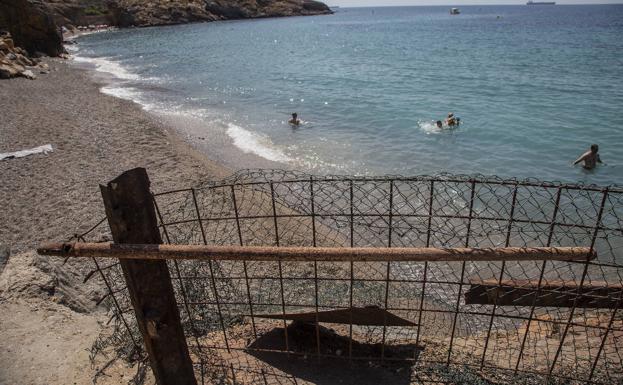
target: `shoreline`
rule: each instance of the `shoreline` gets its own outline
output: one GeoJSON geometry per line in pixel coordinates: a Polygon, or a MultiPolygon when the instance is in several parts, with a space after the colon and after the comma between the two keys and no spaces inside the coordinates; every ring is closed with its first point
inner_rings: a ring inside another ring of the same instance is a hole
{"type": "Polygon", "coordinates": [[[143,111],[174,131],[180,139],[200,153],[203,157],[224,167],[233,170],[248,168],[269,168],[290,169],[296,165],[289,162],[295,161],[287,155],[267,137],[237,125],[236,119],[226,121],[204,107],[187,109],[176,106],[169,106],[152,95],[148,98],[144,97],[145,93],[153,92],[159,90],[158,79],[152,84],[133,84],[143,79],[117,62],[104,57],[80,56],[79,38],[86,35],[110,32],[110,30],[74,35],[75,45],[67,47],[71,56],[68,65],[84,71],[98,86],[100,93],[134,103],[143,111]]]}
{"type": "Polygon", "coordinates": [[[8,244],[13,254],[33,248],[40,241],[70,235],[77,227],[67,226],[64,234],[59,232],[60,218],[53,219],[54,226],[45,226],[41,219],[51,217],[59,210],[68,214],[79,225],[102,206],[99,197],[98,185],[133,167],[145,167],[150,173],[153,191],[157,191],[181,185],[188,185],[207,178],[222,178],[232,173],[232,169],[211,159],[198,151],[179,134],[178,130],[163,118],[145,111],[136,103],[104,94],[99,90],[104,84],[84,70],[77,68],[69,62],[57,59],[47,59],[51,72],[35,81],[19,79],[4,82],[0,94],[0,107],[5,113],[5,118],[0,124],[0,152],[9,152],[50,143],[54,151],[46,155],[35,155],[24,158],[2,161],[1,167],[2,179],[12,181],[2,186],[0,202],[5,208],[6,214],[0,223],[0,242],[8,244]],[[28,227],[38,230],[36,239],[31,239],[24,233],[28,227]],[[26,212],[36,207],[38,212],[26,212]]]}
{"type": "Polygon", "coordinates": [[[65,60],[45,59],[51,71],[34,81],[20,78],[3,81],[0,90],[0,110],[4,111],[0,124],[0,152],[9,152],[52,144],[53,152],[0,161],[0,206],[4,209],[0,221],[0,244],[10,249],[5,265],[0,260],[0,338],[8,344],[0,353],[0,383],[25,384],[76,383],[90,383],[99,370],[106,368],[106,375],[98,379],[98,384],[126,383],[137,369],[121,362],[106,363],[101,356],[94,362],[90,361],[88,352],[97,337],[108,329],[108,316],[96,303],[103,294],[101,287],[92,282],[82,283],[90,265],[41,257],[33,250],[40,242],[65,239],[89,228],[105,216],[98,185],[106,182],[133,167],[144,167],[148,170],[153,191],[170,190],[180,186],[190,186],[211,178],[223,178],[231,174],[232,170],[210,159],[191,145],[164,119],[143,110],[138,104],[101,93],[102,84],[89,71],[80,69],[65,60]]]}
{"type": "MultiPolygon", "coordinates": [[[[100,334],[110,332],[109,315],[97,304],[106,291],[94,282],[82,282],[89,273],[90,264],[40,257],[33,249],[42,242],[64,240],[89,228],[105,216],[98,185],[133,167],[145,167],[149,173],[152,191],[162,191],[195,185],[209,179],[222,179],[232,174],[235,167],[226,165],[225,155],[230,148],[209,138],[200,141],[187,130],[204,128],[205,124],[198,119],[148,112],[138,103],[109,95],[100,90],[108,83],[94,71],[80,68],[67,60],[46,58],[51,71],[34,81],[21,78],[4,81],[0,90],[0,107],[4,118],[0,122],[0,152],[9,152],[50,144],[53,152],[0,161],[0,176],[4,182],[0,187],[0,202],[4,214],[0,219],[0,245],[10,248],[6,261],[0,261],[0,339],[7,342],[9,349],[0,350],[0,383],[41,385],[53,383],[90,383],[98,375],[98,384],[124,384],[137,370],[120,361],[110,362],[101,354],[92,362],[88,352],[100,334]],[[214,156],[205,155],[214,146],[223,148],[214,156]],[[204,143],[212,140],[210,148],[204,143]]],[[[240,158],[254,167],[261,167],[253,155],[240,153],[240,158]]]]}

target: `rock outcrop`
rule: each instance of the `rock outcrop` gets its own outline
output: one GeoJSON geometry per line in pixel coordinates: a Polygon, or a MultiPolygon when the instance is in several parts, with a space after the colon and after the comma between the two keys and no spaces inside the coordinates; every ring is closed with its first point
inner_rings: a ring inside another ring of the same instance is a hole
{"type": "Polygon", "coordinates": [[[218,20],[218,17],[206,11],[203,0],[175,1],[168,2],[162,1],[119,0],[109,2],[111,13],[110,24],[120,27],[168,25],[173,24],[182,24],[191,22],[210,21],[218,20]]]}
{"type": "Polygon", "coordinates": [[[112,19],[110,23],[121,27],[136,26],[146,26],[176,24],[200,21],[207,21],[254,18],[332,14],[330,8],[323,3],[311,0],[191,0],[183,1],[179,0],[167,1],[115,0],[110,3],[112,19]]]}
{"type": "Polygon", "coordinates": [[[61,26],[72,27],[88,24],[107,24],[120,27],[168,25],[202,21],[328,14],[333,12],[323,3],[312,0],[0,0],[0,33],[9,32],[12,37],[3,35],[0,45],[0,78],[8,78],[18,76],[34,78],[37,71],[27,69],[37,64],[32,59],[42,55],[59,56],[65,54],[61,26]]]}
{"type": "MultiPolygon", "coordinates": [[[[47,72],[47,65],[39,62],[39,59],[30,57],[26,51],[20,47],[16,47],[11,35],[7,33],[0,34],[0,79],[4,79],[16,77],[25,77],[31,79],[36,79],[36,73],[47,72]]],[[[0,263],[2,259],[0,255],[0,263]]]]}
{"type": "Polygon", "coordinates": [[[258,18],[265,17],[300,16],[323,14],[330,14],[333,12],[325,4],[318,1],[306,0],[288,0],[284,1],[250,0],[235,1],[221,0],[206,0],[206,10],[212,14],[219,15],[221,18],[228,19],[258,18]]]}
{"type": "Polygon", "coordinates": [[[253,18],[327,14],[333,13],[328,6],[318,1],[308,0],[45,0],[54,21],[59,25],[68,26],[107,24],[120,27],[180,24],[192,22],[253,18]]]}
{"type": "Polygon", "coordinates": [[[10,32],[13,38],[14,45],[25,49],[29,54],[34,55],[43,54],[51,56],[58,56],[64,52],[62,41],[62,37],[59,29],[51,16],[52,12],[50,7],[42,1],[28,0],[0,0],[0,31],[6,31],[10,32]]]}

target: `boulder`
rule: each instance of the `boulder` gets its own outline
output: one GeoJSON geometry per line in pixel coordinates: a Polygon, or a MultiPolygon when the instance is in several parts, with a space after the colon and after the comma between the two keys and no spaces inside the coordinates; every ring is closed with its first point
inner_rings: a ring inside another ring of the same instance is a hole
{"type": "Polygon", "coordinates": [[[0,0],[0,29],[8,30],[11,34],[14,40],[14,44],[25,49],[30,52],[40,51],[50,56],[58,56],[64,52],[60,30],[57,26],[52,17],[50,8],[43,1],[31,0],[0,0]]]}
{"type": "Polygon", "coordinates": [[[12,66],[18,73],[19,74],[25,71],[26,70],[25,67],[17,63],[12,63],[12,66]]]}
{"type": "Polygon", "coordinates": [[[17,54],[15,59],[14,60],[19,64],[23,66],[33,66],[34,64],[30,59],[20,54],[17,54]]]}
{"type": "Polygon", "coordinates": [[[19,73],[18,69],[16,69],[13,65],[7,64],[3,62],[0,62],[0,79],[8,79],[14,77],[16,77],[19,73]]]}
{"type": "Polygon", "coordinates": [[[19,75],[28,79],[32,80],[36,79],[36,75],[30,70],[26,70],[22,72],[19,75]]]}

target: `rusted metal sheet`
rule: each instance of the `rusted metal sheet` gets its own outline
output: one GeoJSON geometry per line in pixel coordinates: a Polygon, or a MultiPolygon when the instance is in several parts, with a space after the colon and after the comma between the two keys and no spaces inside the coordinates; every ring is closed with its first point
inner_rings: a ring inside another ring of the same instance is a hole
{"type": "Polygon", "coordinates": [[[465,295],[466,304],[476,304],[506,306],[533,306],[556,307],[570,307],[574,306],[582,308],[617,308],[623,286],[622,284],[608,285],[604,282],[598,282],[584,283],[579,291],[579,282],[557,280],[543,281],[539,289],[537,280],[503,280],[500,285],[497,279],[482,280],[478,279],[470,279],[470,288],[465,295]]]}
{"type": "Polygon", "coordinates": [[[289,247],[227,246],[192,245],[121,244],[112,243],[53,243],[42,245],[38,250],[39,254],[69,257],[93,257],[126,259],[177,260],[186,259],[260,261],[322,261],[345,262],[355,261],[372,262],[410,261],[414,262],[433,261],[506,261],[539,260],[584,261],[596,258],[596,253],[585,247],[549,247],[459,248],[385,248],[289,247]]]}
{"type": "Polygon", "coordinates": [[[323,323],[350,324],[368,326],[401,326],[405,327],[418,326],[415,323],[397,316],[383,309],[373,306],[368,307],[355,307],[347,309],[324,311],[300,313],[272,314],[256,314],[255,317],[260,318],[297,321],[301,322],[314,323],[317,321],[323,323]]]}

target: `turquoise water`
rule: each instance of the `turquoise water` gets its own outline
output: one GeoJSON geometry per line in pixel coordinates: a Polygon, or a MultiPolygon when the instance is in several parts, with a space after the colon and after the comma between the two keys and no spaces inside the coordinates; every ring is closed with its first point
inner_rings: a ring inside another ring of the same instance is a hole
{"type": "Polygon", "coordinates": [[[117,31],[86,36],[78,42],[77,60],[114,75],[102,91],[137,101],[153,112],[194,118],[192,138],[202,137],[207,154],[232,146],[223,156],[241,168],[262,164],[248,160],[255,156],[274,161],[276,167],[286,167],[324,173],[388,174],[475,173],[604,184],[623,183],[623,5],[596,6],[477,6],[463,7],[461,16],[449,16],[449,7],[347,8],[331,16],[234,21],[117,31]],[[593,143],[599,143],[605,165],[590,173],[570,164],[593,143]],[[463,124],[454,130],[437,130],[432,123],[451,111],[461,118],[463,124]],[[297,111],[305,124],[293,130],[287,123],[290,113],[297,111]]]}

